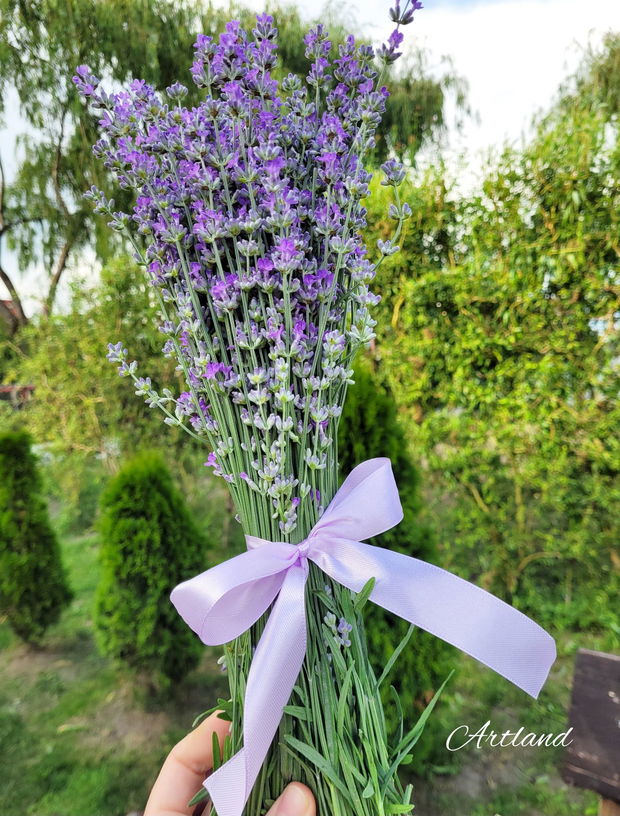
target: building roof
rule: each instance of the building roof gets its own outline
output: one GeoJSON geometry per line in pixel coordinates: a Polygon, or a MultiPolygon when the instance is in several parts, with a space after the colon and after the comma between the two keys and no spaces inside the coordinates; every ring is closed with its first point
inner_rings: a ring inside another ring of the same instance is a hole
{"type": "Polygon", "coordinates": [[[25,391],[30,391],[34,390],[35,386],[33,385],[4,385],[0,384],[0,394],[4,394],[17,393],[25,391]]]}
{"type": "Polygon", "coordinates": [[[8,300],[0,299],[0,307],[4,307],[15,319],[18,319],[18,311],[16,306],[13,300],[8,300]]]}

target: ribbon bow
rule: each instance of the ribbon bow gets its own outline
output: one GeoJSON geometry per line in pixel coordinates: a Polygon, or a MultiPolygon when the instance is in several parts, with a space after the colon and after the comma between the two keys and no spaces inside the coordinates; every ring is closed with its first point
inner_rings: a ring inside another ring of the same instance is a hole
{"type": "Polygon", "coordinates": [[[183,618],[207,645],[223,644],[243,634],[276,600],[253,657],[247,681],[243,721],[244,747],[204,782],[219,816],[240,816],[260,770],[302,665],[306,649],[305,587],[310,559],[334,580],[358,593],[372,576],[376,579],[370,600],[471,655],[536,698],[557,655],[553,638],[532,620],[484,590],[427,562],[361,542],[396,526],[402,519],[403,513],[389,459],[379,458],[363,462],[351,472],[318,522],[300,546],[246,536],[249,550],[175,587],[170,598],[183,618]]]}

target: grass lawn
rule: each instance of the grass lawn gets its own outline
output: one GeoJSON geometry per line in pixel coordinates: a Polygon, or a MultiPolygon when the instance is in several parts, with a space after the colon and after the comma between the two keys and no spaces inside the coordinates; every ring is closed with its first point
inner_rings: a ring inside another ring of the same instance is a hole
{"type": "MultiPolygon", "coordinates": [[[[120,816],[143,808],[151,784],[167,751],[189,728],[194,717],[227,691],[225,680],[216,663],[218,651],[205,650],[204,664],[159,704],[138,700],[127,677],[96,652],[91,615],[93,595],[98,578],[97,537],[91,536],[64,539],[63,553],[76,598],[59,623],[50,629],[40,650],[29,649],[15,639],[6,623],[0,623],[0,816],[120,816]]],[[[588,816],[598,811],[594,794],[565,786],[559,773],[563,749],[543,748],[477,749],[472,745],[456,753],[446,754],[443,772],[415,782],[414,799],[418,816],[588,816]]],[[[490,719],[495,732],[525,728],[539,734],[565,732],[574,654],[579,646],[604,650],[615,649],[608,635],[567,634],[559,644],[559,657],[549,681],[537,702],[471,659],[463,659],[450,685],[452,690],[438,706],[442,734],[446,736],[456,727],[466,723],[474,731],[490,719]]]]}
{"type": "Polygon", "coordinates": [[[150,786],[167,751],[189,728],[194,717],[225,691],[225,680],[215,662],[217,655],[206,649],[204,664],[162,704],[140,704],[130,684],[107,659],[100,656],[95,647],[91,614],[94,591],[98,580],[97,539],[93,536],[64,540],[63,553],[75,599],[58,624],[49,630],[41,650],[32,650],[18,642],[5,622],[0,624],[0,767],[3,773],[0,788],[0,815],[5,816],[118,816],[143,808],[150,786]]]}

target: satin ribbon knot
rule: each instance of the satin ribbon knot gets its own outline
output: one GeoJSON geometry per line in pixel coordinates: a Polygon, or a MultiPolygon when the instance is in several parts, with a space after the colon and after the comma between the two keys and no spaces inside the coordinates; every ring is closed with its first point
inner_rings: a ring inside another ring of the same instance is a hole
{"type": "Polygon", "coordinates": [[[402,554],[362,542],[399,524],[403,514],[389,459],[379,458],[361,463],[349,475],[307,538],[299,545],[245,536],[248,550],[175,587],[170,597],[183,618],[207,645],[219,645],[237,638],[272,607],[247,675],[243,720],[244,747],[204,782],[219,816],[240,816],[273,739],[303,663],[306,647],[305,589],[310,559],[335,581],[358,593],[372,577],[376,581],[368,599],[471,655],[536,698],[556,656],[554,639],[532,620],[489,593],[436,566],[402,554]]]}
{"type": "Polygon", "coordinates": [[[303,564],[307,564],[309,549],[310,551],[310,543],[308,539],[306,539],[297,546],[297,557],[299,561],[303,564]]]}

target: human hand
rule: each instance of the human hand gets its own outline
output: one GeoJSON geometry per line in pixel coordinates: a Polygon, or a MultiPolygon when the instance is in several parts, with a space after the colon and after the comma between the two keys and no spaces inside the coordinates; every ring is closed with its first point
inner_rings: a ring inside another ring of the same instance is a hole
{"type": "MultiPolygon", "coordinates": [[[[216,732],[222,748],[224,739],[229,730],[229,723],[219,718],[216,711],[192,731],[174,747],[166,759],[150,794],[143,816],[191,816],[202,812],[199,808],[191,809],[187,804],[202,787],[202,783],[213,763],[212,742],[212,734],[216,732]]],[[[315,801],[309,788],[296,781],[288,785],[282,794],[274,803],[266,816],[316,816],[315,801]]]]}

